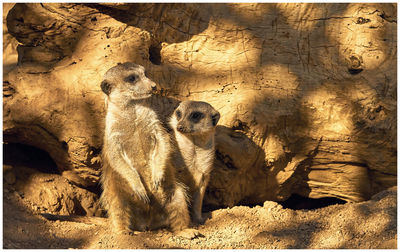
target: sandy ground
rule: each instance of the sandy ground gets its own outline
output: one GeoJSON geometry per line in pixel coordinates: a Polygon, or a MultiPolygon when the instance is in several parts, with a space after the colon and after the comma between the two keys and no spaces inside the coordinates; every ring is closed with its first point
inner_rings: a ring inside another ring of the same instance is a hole
{"type": "Polygon", "coordinates": [[[53,249],[70,248],[95,249],[162,248],[207,249],[285,249],[293,248],[300,249],[314,248],[323,249],[351,248],[356,249],[397,248],[397,187],[393,187],[374,196],[371,200],[360,203],[349,203],[330,206],[313,210],[298,210],[286,209],[276,202],[266,201],[263,206],[248,207],[244,206],[216,210],[208,213],[210,217],[205,224],[197,227],[203,236],[190,240],[176,237],[166,230],[138,233],[132,236],[126,235],[116,235],[112,233],[106,218],[96,217],[78,217],[66,220],[59,217],[54,220],[49,220],[49,214],[46,219],[41,212],[40,208],[34,207],[27,197],[16,190],[13,185],[4,182],[3,199],[3,248],[10,249],[30,249],[49,248],[53,249]]]}

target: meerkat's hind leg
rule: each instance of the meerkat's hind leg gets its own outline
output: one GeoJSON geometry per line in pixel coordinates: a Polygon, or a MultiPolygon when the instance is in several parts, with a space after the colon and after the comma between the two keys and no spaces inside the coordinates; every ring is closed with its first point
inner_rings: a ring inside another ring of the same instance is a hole
{"type": "Polygon", "coordinates": [[[175,191],[171,199],[166,206],[166,210],[168,214],[171,228],[175,235],[184,238],[189,239],[193,239],[197,237],[201,237],[203,236],[199,231],[195,229],[189,228],[190,222],[190,217],[187,202],[187,197],[186,192],[183,186],[178,183],[177,184],[175,191]]]}
{"type": "Polygon", "coordinates": [[[203,196],[201,192],[202,190],[202,188],[198,188],[200,189],[197,189],[193,196],[192,210],[192,214],[193,220],[196,224],[203,224],[205,220],[203,219],[202,212],[202,200],[203,196]]]}
{"type": "Polygon", "coordinates": [[[132,222],[132,212],[130,206],[119,197],[115,195],[110,195],[107,197],[108,203],[108,216],[111,223],[113,232],[123,235],[133,235],[134,233],[132,222]]]}
{"type": "Polygon", "coordinates": [[[200,184],[193,197],[192,212],[194,221],[198,224],[204,224],[204,223],[207,218],[203,217],[202,212],[202,208],[204,196],[206,189],[206,187],[208,183],[209,177],[203,175],[201,179],[202,180],[200,184]]]}

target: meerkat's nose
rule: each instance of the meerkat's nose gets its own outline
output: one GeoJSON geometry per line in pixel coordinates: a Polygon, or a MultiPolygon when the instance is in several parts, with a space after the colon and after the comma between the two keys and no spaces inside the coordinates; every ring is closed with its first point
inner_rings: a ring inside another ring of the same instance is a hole
{"type": "Polygon", "coordinates": [[[177,129],[179,132],[183,132],[184,131],[184,127],[182,125],[178,125],[177,128],[177,129]]]}
{"type": "Polygon", "coordinates": [[[157,88],[157,86],[155,82],[149,79],[148,80],[150,83],[150,85],[153,91],[155,91],[157,88]]]}

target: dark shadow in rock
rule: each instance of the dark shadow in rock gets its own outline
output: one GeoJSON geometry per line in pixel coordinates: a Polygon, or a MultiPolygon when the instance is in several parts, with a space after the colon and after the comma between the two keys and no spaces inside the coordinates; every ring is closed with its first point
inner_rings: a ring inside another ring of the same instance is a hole
{"type": "Polygon", "coordinates": [[[262,203],[267,198],[273,197],[270,193],[265,182],[268,176],[267,170],[260,169],[257,167],[263,167],[263,163],[265,158],[265,154],[263,150],[252,141],[243,131],[235,130],[218,124],[216,132],[216,157],[213,169],[210,176],[210,181],[205,194],[203,210],[208,211],[226,207],[232,207],[238,204],[241,200],[246,199],[247,203],[262,203]]]}
{"type": "Polygon", "coordinates": [[[13,128],[3,132],[3,141],[7,143],[22,144],[21,146],[25,145],[32,146],[49,154],[50,158],[56,163],[55,169],[60,173],[68,167],[70,167],[68,155],[67,151],[65,149],[65,142],[60,142],[54,134],[38,124],[32,125],[17,125],[13,128]]]}
{"type": "Polygon", "coordinates": [[[338,204],[344,204],[347,202],[345,201],[337,198],[329,197],[314,199],[301,196],[297,194],[293,194],[285,201],[279,203],[285,208],[296,210],[302,209],[309,210],[316,209],[338,204]]]}
{"type": "Polygon", "coordinates": [[[56,164],[52,158],[50,157],[48,153],[36,147],[19,143],[9,143],[5,142],[3,145],[3,163],[7,165],[16,166],[14,165],[23,166],[27,166],[35,169],[42,172],[47,173],[60,174],[56,164]]]}

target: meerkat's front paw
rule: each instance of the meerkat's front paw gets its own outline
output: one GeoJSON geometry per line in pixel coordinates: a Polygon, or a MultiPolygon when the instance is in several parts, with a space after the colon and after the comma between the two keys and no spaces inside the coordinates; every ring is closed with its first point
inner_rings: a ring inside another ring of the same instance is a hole
{"type": "Polygon", "coordinates": [[[200,237],[204,237],[198,230],[189,228],[188,229],[180,230],[182,231],[175,232],[175,235],[181,238],[188,239],[194,239],[200,237]]]}
{"type": "Polygon", "coordinates": [[[149,204],[150,200],[144,187],[140,187],[142,188],[133,188],[134,193],[141,199],[144,203],[149,204]]]}
{"type": "Polygon", "coordinates": [[[157,174],[153,174],[152,178],[153,186],[155,190],[159,190],[158,189],[161,185],[163,181],[164,177],[163,174],[159,174],[155,173],[157,174]]]}

